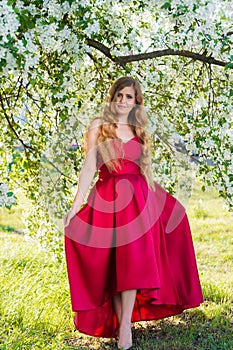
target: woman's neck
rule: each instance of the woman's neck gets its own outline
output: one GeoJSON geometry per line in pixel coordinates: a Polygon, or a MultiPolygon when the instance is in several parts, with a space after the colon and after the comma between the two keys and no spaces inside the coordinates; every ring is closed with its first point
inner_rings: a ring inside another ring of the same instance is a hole
{"type": "Polygon", "coordinates": [[[118,120],[118,123],[116,123],[120,125],[124,125],[128,124],[128,115],[124,115],[126,116],[121,115],[118,120]]]}

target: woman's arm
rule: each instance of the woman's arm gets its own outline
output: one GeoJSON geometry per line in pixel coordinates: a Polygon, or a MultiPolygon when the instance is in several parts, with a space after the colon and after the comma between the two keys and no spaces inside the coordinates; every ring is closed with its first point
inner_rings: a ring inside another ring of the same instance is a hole
{"type": "Polygon", "coordinates": [[[93,179],[96,171],[97,166],[96,161],[97,163],[97,149],[98,127],[100,124],[100,119],[95,119],[90,125],[88,129],[87,147],[87,151],[85,160],[80,172],[79,179],[78,189],[75,196],[72,206],[69,212],[65,215],[64,222],[64,226],[68,226],[70,221],[75,215],[79,210],[82,204],[86,194],[93,179]]]}

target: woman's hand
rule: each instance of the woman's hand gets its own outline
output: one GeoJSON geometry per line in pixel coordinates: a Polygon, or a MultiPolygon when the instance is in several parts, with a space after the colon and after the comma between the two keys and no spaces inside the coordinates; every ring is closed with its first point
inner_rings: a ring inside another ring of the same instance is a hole
{"type": "Polygon", "coordinates": [[[64,227],[68,226],[71,220],[76,214],[78,211],[78,209],[71,208],[71,210],[65,215],[64,220],[64,227]]]}

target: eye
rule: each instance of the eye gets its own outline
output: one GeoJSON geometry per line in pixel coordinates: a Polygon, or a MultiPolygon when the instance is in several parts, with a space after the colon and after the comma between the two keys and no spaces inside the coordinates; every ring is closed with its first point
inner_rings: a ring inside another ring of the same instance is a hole
{"type": "Polygon", "coordinates": [[[127,95],[128,100],[129,99],[131,99],[134,98],[130,95],[127,95]]]}
{"type": "Polygon", "coordinates": [[[122,97],[122,95],[123,94],[119,93],[118,92],[117,97],[122,97]]]}

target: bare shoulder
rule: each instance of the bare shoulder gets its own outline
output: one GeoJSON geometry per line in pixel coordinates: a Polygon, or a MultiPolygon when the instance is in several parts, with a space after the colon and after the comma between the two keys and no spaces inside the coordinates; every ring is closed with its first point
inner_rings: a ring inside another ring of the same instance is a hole
{"type": "Polygon", "coordinates": [[[101,125],[101,117],[100,119],[99,117],[94,119],[90,122],[89,127],[90,128],[88,128],[90,132],[98,133],[100,125],[101,125]]]}
{"type": "Polygon", "coordinates": [[[101,124],[101,118],[94,118],[90,123],[88,127],[87,138],[87,143],[88,149],[96,145],[97,144],[97,140],[99,135],[99,128],[101,124]]]}

